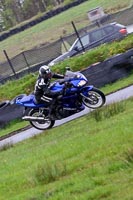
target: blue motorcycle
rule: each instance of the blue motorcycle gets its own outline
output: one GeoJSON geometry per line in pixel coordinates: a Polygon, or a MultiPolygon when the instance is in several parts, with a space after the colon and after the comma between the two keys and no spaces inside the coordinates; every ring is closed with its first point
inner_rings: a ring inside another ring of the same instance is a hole
{"type": "Polygon", "coordinates": [[[40,130],[43,130],[48,129],[53,127],[55,123],[55,120],[60,120],[76,113],[80,112],[85,109],[85,107],[91,108],[94,109],[98,108],[104,105],[106,98],[105,100],[105,95],[100,90],[96,88],[92,85],[88,85],[88,81],[87,79],[82,73],[78,72],[73,72],[69,70],[67,70],[65,74],[65,78],[62,80],[58,80],[55,82],[51,84],[50,89],[52,91],[64,91],[63,95],[59,100],[57,97],[57,101],[53,112],[54,114],[54,119],[48,118],[49,108],[49,107],[48,103],[38,104],[35,103],[35,101],[34,94],[26,95],[17,97],[15,102],[17,105],[24,106],[25,109],[23,118],[21,119],[29,121],[32,126],[40,130]]]}

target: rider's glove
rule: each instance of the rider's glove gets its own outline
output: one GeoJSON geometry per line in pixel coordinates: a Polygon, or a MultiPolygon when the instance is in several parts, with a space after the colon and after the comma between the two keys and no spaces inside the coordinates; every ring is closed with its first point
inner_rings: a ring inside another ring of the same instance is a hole
{"type": "Polygon", "coordinates": [[[65,86],[66,88],[70,88],[74,85],[70,82],[65,82],[65,86]]]}

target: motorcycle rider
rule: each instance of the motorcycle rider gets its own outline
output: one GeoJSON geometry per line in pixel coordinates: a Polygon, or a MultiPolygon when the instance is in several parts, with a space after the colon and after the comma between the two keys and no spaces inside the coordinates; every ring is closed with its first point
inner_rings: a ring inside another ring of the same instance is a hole
{"type": "Polygon", "coordinates": [[[49,67],[50,66],[44,65],[40,67],[39,71],[39,75],[36,82],[34,91],[35,99],[35,103],[38,103],[36,104],[47,102],[49,106],[49,112],[48,117],[52,118],[51,119],[55,117],[52,114],[53,109],[55,105],[57,99],[61,98],[63,94],[63,91],[59,92],[54,92],[50,91],[50,87],[51,78],[63,79],[64,77],[63,75],[51,72],[51,71],[49,67]]]}

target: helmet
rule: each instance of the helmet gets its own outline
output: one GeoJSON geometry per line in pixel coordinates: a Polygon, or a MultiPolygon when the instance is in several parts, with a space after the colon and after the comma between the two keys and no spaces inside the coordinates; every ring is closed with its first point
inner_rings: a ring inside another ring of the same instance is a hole
{"type": "Polygon", "coordinates": [[[41,66],[39,70],[39,75],[43,78],[51,78],[52,73],[51,72],[50,68],[46,65],[42,66],[41,66]]]}

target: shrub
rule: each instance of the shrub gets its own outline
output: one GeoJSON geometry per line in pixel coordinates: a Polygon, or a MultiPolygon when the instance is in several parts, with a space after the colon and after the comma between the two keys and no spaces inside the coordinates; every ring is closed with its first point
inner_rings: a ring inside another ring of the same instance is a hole
{"type": "Polygon", "coordinates": [[[52,71],[53,70],[57,72],[63,73],[65,71],[65,67],[68,66],[70,66],[73,71],[79,71],[90,66],[91,65],[95,63],[104,61],[104,60],[117,54],[123,53],[132,48],[133,48],[133,34],[132,34],[130,35],[129,35],[122,40],[120,41],[115,41],[111,43],[100,45],[100,46],[90,50],[91,51],[87,51],[83,54],[81,54],[77,56],[67,59],[60,63],[52,67],[52,71]]]}
{"type": "Polygon", "coordinates": [[[13,147],[14,145],[11,143],[7,143],[9,144],[6,144],[0,147],[0,151],[5,151],[13,147]]]}
{"type": "Polygon", "coordinates": [[[91,117],[93,117],[97,122],[111,117],[124,111],[125,111],[126,105],[124,101],[121,102],[113,103],[102,108],[96,110],[92,112],[91,113],[91,117]]]}
{"type": "Polygon", "coordinates": [[[128,164],[126,165],[130,165],[133,164],[133,148],[130,149],[129,148],[125,154],[125,156],[124,161],[128,164]]]}
{"type": "Polygon", "coordinates": [[[61,177],[66,175],[67,170],[66,169],[66,165],[61,163],[62,162],[58,163],[51,163],[45,162],[45,164],[39,165],[38,166],[35,172],[35,181],[38,183],[42,184],[46,184],[52,182],[53,182],[61,177]]]}

